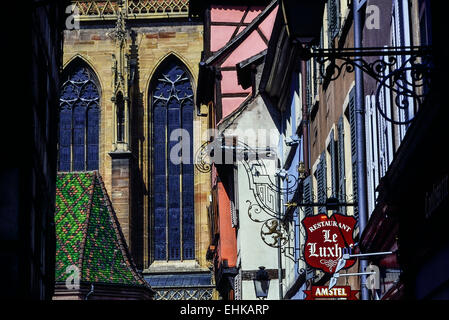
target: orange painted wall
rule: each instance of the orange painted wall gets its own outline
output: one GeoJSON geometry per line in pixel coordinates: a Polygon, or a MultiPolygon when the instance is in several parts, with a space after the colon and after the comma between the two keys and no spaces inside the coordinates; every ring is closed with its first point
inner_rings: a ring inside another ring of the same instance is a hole
{"type": "Polygon", "coordinates": [[[224,260],[228,260],[228,267],[235,267],[237,259],[237,253],[236,230],[232,227],[231,218],[231,204],[230,199],[221,181],[218,181],[217,185],[218,189],[218,198],[219,214],[218,218],[219,222],[219,226],[220,240],[218,246],[219,260],[221,264],[224,260]]]}

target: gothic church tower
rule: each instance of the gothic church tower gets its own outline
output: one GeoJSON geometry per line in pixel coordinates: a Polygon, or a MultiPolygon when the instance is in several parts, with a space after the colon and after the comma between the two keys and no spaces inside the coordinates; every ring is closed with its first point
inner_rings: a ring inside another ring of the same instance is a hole
{"type": "Polygon", "coordinates": [[[198,68],[203,48],[203,23],[189,16],[189,0],[116,0],[104,1],[84,0],[72,2],[74,17],[72,28],[65,31],[62,84],[59,115],[58,172],[97,171],[103,180],[133,259],[147,281],[157,293],[155,299],[211,299],[213,294],[211,275],[206,256],[210,236],[208,220],[208,196],[211,177],[196,170],[193,162],[194,152],[202,142],[202,133],[206,131],[209,119],[194,108],[198,68]],[[171,161],[170,153],[176,145],[189,140],[188,144],[182,144],[181,161],[171,161]]]}

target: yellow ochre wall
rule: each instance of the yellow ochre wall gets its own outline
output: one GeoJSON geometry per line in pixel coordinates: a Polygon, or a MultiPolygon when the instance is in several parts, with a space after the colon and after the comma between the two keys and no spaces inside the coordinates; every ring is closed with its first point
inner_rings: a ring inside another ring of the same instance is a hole
{"type": "MultiPolygon", "coordinates": [[[[203,48],[203,28],[202,23],[183,20],[173,21],[166,19],[164,21],[144,20],[127,21],[127,27],[137,33],[133,45],[137,46],[138,70],[138,101],[137,106],[142,115],[136,119],[132,119],[131,126],[137,126],[143,136],[139,137],[131,136],[131,140],[138,139],[137,147],[131,150],[137,161],[144,185],[144,190],[150,190],[149,171],[151,167],[148,157],[148,147],[151,140],[149,127],[150,119],[149,99],[148,95],[151,78],[159,64],[172,53],[183,62],[192,75],[192,85],[195,93],[198,73],[198,66],[203,48]]],[[[111,99],[113,90],[112,55],[117,51],[112,33],[115,27],[115,21],[90,21],[87,23],[81,22],[81,28],[77,30],[65,30],[63,65],[65,67],[76,57],[83,59],[92,69],[98,78],[101,92],[101,111],[99,148],[100,156],[99,170],[110,196],[112,188],[112,175],[111,158],[108,153],[112,151],[113,135],[113,103],[111,99]]],[[[196,257],[197,261],[202,268],[207,268],[206,253],[209,242],[209,231],[207,210],[210,179],[208,174],[202,174],[195,170],[195,205],[196,257]]],[[[148,224],[149,220],[149,192],[145,192],[143,200],[143,215],[143,226],[128,226],[126,221],[120,218],[120,212],[116,212],[122,224],[122,229],[129,229],[130,233],[134,232],[133,228],[143,228],[143,246],[136,249],[131,246],[132,254],[135,260],[142,261],[144,270],[150,265],[148,224]]],[[[198,121],[201,125],[195,127],[195,132],[203,132],[207,126],[207,117],[198,117],[195,112],[194,120],[198,121]]],[[[129,48],[133,44],[129,35],[126,43],[129,48]]],[[[197,147],[199,142],[194,144],[194,152],[197,147]]]]}

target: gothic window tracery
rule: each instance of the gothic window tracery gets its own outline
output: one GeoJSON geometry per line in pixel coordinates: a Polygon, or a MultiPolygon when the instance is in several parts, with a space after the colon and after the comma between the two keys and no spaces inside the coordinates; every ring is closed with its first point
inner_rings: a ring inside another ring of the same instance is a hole
{"type": "Polygon", "coordinates": [[[94,75],[87,67],[77,63],[76,65],[66,70],[66,76],[61,88],[59,116],[59,162],[58,160],[59,171],[83,171],[98,170],[99,162],[98,140],[99,138],[99,92],[94,75]]]}
{"type": "Polygon", "coordinates": [[[193,139],[193,93],[190,76],[180,62],[175,59],[170,59],[163,63],[154,77],[151,95],[151,99],[153,126],[152,138],[153,148],[153,172],[154,200],[154,222],[153,226],[154,260],[185,260],[194,259],[194,184],[192,155],[193,151],[192,143],[193,139]],[[189,150],[181,150],[181,152],[188,152],[190,160],[177,163],[170,160],[170,151],[181,140],[173,141],[170,137],[174,130],[184,129],[190,136],[189,150]]]}

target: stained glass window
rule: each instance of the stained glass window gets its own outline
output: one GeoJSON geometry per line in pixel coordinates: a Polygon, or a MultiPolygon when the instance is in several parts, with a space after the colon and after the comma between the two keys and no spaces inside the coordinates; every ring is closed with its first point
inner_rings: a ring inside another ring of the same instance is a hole
{"type": "Polygon", "coordinates": [[[154,78],[151,95],[151,102],[153,110],[153,153],[154,219],[153,237],[154,241],[154,254],[155,260],[183,260],[194,259],[194,184],[192,155],[193,151],[192,143],[193,131],[193,93],[189,74],[179,61],[170,59],[160,67],[154,78]],[[170,152],[181,140],[171,141],[170,136],[173,130],[183,129],[189,134],[190,140],[189,146],[190,150],[181,150],[181,152],[188,152],[190,159],[177,163],[170,160],[170,152]]]}
{"type": "Polygon", "coordinates": [[[59,171],[75,171],[98,170],[99,162],[99,98],[99,92],[94,75],[87,67],[78,64],[66,70],[66,77],[61,88],[59,118],[59,171]]]}

